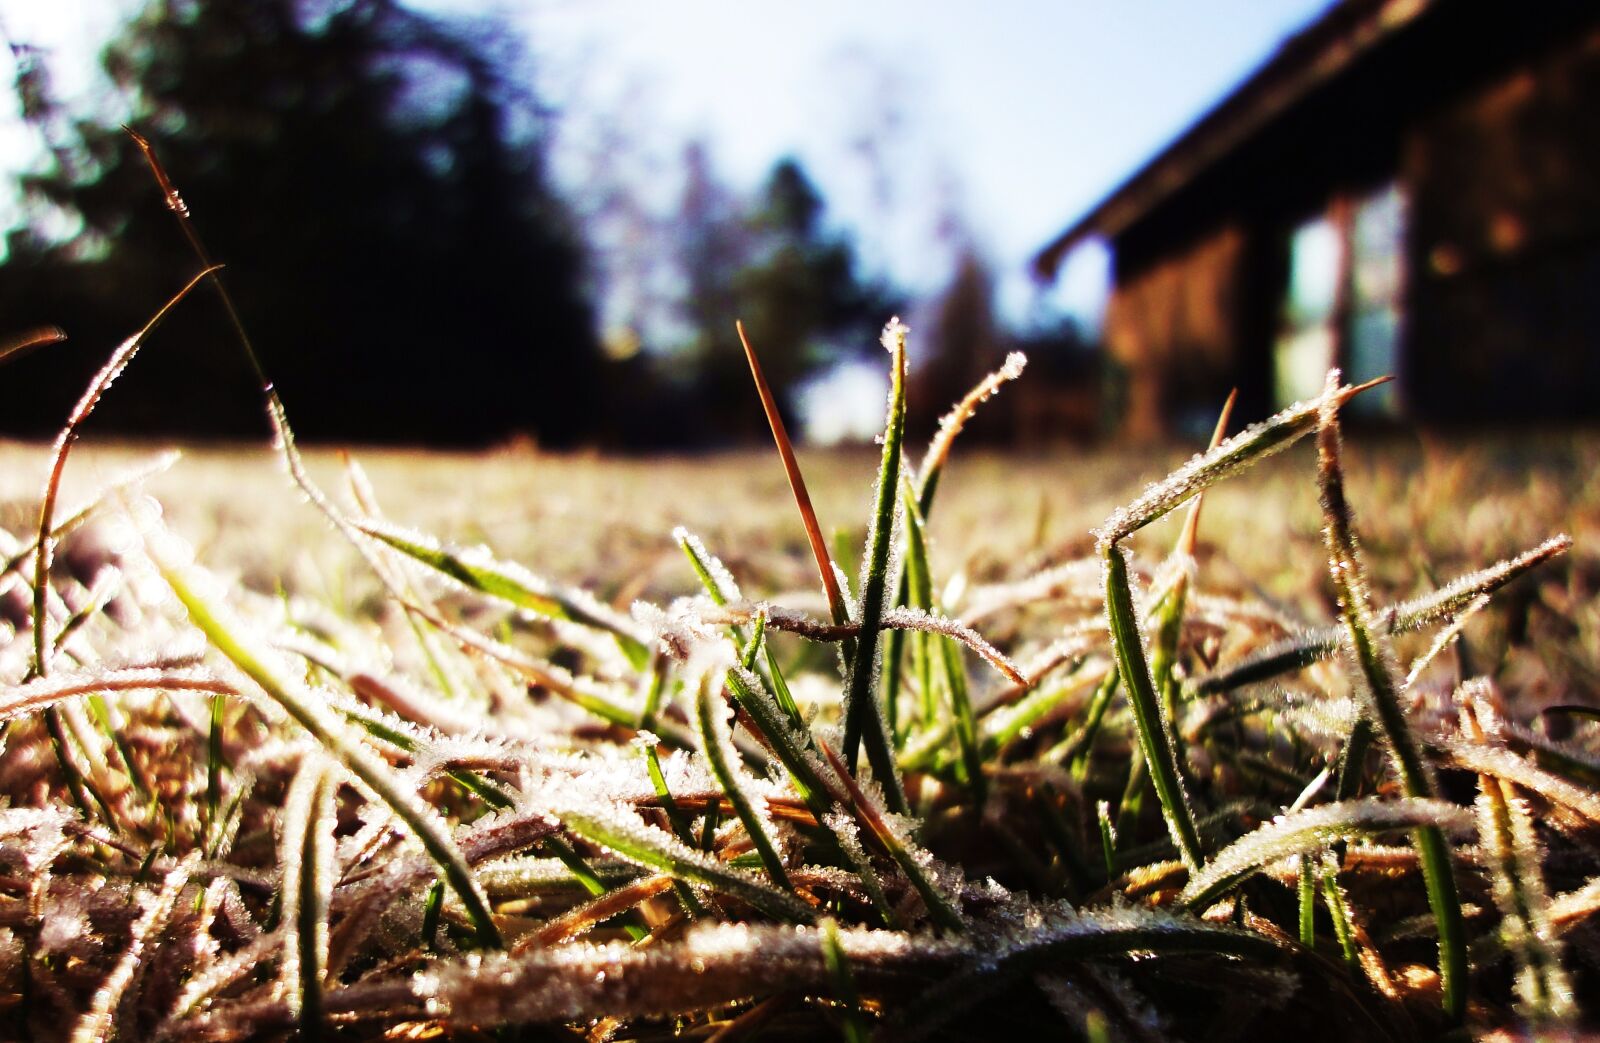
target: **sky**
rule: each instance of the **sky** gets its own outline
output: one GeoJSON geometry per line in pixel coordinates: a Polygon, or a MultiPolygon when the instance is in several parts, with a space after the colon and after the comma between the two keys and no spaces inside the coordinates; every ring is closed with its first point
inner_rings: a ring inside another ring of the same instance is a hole
{"type": "MultiPolygon", "coordinates": [[[[796,154],[822,186],[835,220],[855,233],[868,257],[914,290],[936,289],[952,274],[952,243],[972,243],[999,271],[1005,312],[1015,320],[1028,309],[1033,287],[1025,272],[1033,254],[1231,90],[1290,34],[1326,8],[1327,0],[998,0],[814,0],[808,3],[610,0],[547,0],[541,3],[500,5],[525,29],[540,62],[545,97],[576,115],[646,109],[637,118],[675,134],[705,134],[728,177],[753,188],[778,155],[796,154]]],[[[1076,260],[1052,303],[1092,314],[1103,291],[1105,256],[1092,253],[1076,260]]]]}
{"type": "MultiPolygon", "coordinates": [[[[413,0],[414,5],[442,12],[500,16],[526,35],[542,95],[561,116],[556,167],[576,201],[608,171],[607,135],[633,138],[628,174],[640,194],[670,204],[675,158],[689,137],[705,139],[724,177],[737,189],[752,192],[779,156],[796,156],[821,188],[834,226],[853,235],[869,265],[915,293],[933,293],[950,277],[958,247],[977,249],[998,272],[1003,313],[1016,322],[1038,302],[1025,270],[1032,255],[1228,92],[1288,35],[1324,10],[1329,0],[817,0],[802,4],[745,0],[413,0]]],[[[0,0],[0,25],[12,39],[50,48],[56,88],[76,106],[116,104],[92,98],[97,48],[138,0],[0,0]]],[[[1092,250],[1075,259],[1043,302],[1094,319],[1104,287],[1105,256],[1092,250]]],[[[40,145],[14,116],[14,98],[0,99],[0,169],[8,173],[36,161],[40,145]]],[[[0,192],[0,223],[10,224],[17,212],[0,192]]]]}

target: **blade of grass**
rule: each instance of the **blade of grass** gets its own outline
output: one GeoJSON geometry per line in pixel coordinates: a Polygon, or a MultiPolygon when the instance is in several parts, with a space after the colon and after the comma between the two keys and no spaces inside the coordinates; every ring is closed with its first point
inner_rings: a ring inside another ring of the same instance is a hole
{"type": "Polygon", "coordinates": [[[1390,800],[1369,798],[1363,800],[1326,804],[1285,815],[1245,835],[1221,851],[1199,872],[1193,873],[1177,901],[1184,907],[1199,913],[1246,878],[1269,864],[1298,856],[1311,856],[1340,840],[1424,827],[1464,834],[1472,829],[1469,813],[1449,802],[1425,798],[1390,800]]]}
{"type": "Polygon", "coordinates": [[[1287,448],[1316,428],[1320,411],[1328,404],[1339,405],[1363,391],[1389,381],[1387,376],[1361,385],[1331,388],[1318,398],[1295,404],[1267,420],[1250,427],[1206,452],[1198,454],[1160,481],[1153,484],[1135,501],[1114,511],[1096,532],[1097,541],[1103,549],[1160,518],[1216,482],[1287,448]]]}
{"type": "Polygon", "coordinates": [[[67,333],[58,327],[48,326],[34,329],[0,340],[0,363],[8,362],[20,358],[39,347],[61,342],[67,340],[67,333]]]}
{"type": "Polygon", "coordinates": [[[353,519],[350,524],[361,532],[426,565],[467,588],[547,618],[567,620],[610,633],[636,670],[645,667],[649,657],[647,642],[632,622],[583,592],[563,589],[511,563],[499,561],[484,553],[447,547],[434,539],[373,519],[353,519]]]}
{"type": "Polygon", "coordinates": [[[1133,602],[1124,550],[1112,543],[1103,547],[1105,566],[1107,614],[1120,676],[1124,681],[1134,714],[1139,743],[1174,843],[1191,871],[1197,871],[1205,860],[1177,764],[1176,753],[1145,654],[1139,618],[1133,602]]]}
{"type": "MultiPolygon", "coordinates": [[[[1374,628],[1366,576],[1358,551],[1353,515],[1344,492],[1338,413],[1338,371],[1330,371],[1319,411],[1317,428],[1319,485],[1325,521],[1324,531],[1331,573],[1352,652],[1370,713],[1387,744],[1404,792],[1410,798],[1434,798],[1438,792],[1432,772],[1406,720],[1387,635],[1374,628]]],[[[1421,862],[1430,907],[1438,925],[1442,1005],[1453,1022],[1465,1016],[1468,971],[1464,923],[1448,845],[1440,828],[1423,824],[1413,832],[1413,841],[1421,862]]]]}
{"type": "Polygon", "coordinates": [[[724,685],[720,682],[713,687],[708,676],[702,679],[696,698],[696,723],[703,755],[722,792],[729,800],[761,858],[762,863],[776,886],[788,891],[793,889],[768,829],[767,821],[758,814],[741,780],[737,777],[732,736],[726,721],[727,707],[718,696],[724,685]]]}
{"type": "Polygon", "coordinates": [[[843,1036],[847,1043],[868,1043],[869,1034],[861,1012],[860,998],[855,985],[848,957],[840,941],[837,922],[830,916],[820,921],[819,930],[824,962],[832,985],[834,996],[843,1017],[843,1036]]]}
{"type": "Polygon", "coordinates": [[[40,516],[35,543],[33,612],[34,644],[33,675],[43,677],[49,674],[50,643],[47,606],[55,542],[54,513],[66,462],[82,426],[111,385],[121,374],[150,335],[199,282],[215,271],[215,267],[207,267],[170,298],[136,334],[122,342],[95,376],[70,413],[53,446],[51,465],[41,501],[40,516]]]}
{"type": "MultiPolygon", "coordinates": [[[[1518,967],[1514,980],[1522,1016],[1535,1024],[1566,1021],[1574,1015],[1573,988],[1562,965],[1559,943],[1551,930],[1537,838],[1529,811],[1517,797],[1515,787],[1490,774],[1479,774],[1477,810],[1479,842],[1491,873],[1494,901],[1501,911],[1500,937],[1518,967]]],[[[1470,698],[1459,709],[1463,736],[1479,743],[1485,738],[1470,698]]]]}
{"type": "MultiPolygon", "coordinates": [[[[1457,578],[1445,587],[1383,610],[1376,619],[1378,628],[1390,634],[1406,633],[1455,615],[1469,608],[1479,598],[1498,590],[1531,569],[1572,547],[1571,538],[1560,534],[1523,553],[1498,564],[1457,578]]],[[[1215,670],[1195,680],[1194,689],[1198,695],[1224,691],[1259,682],[1331,657],[1340,646],[1344,631],[1343,624],[1311,630],[1274,644],[1233,664],[1215,670]]]]}
{"type": "Polygon", "coordinates": [[[660,829],[648,825],[629,812],[622,812],[591,801],[582,806],[565,799],[558,792],[546,795],[552,813],[571,831],[628,861],[734,897],[773,918],[784,921],[808,923],[816,919],[812,907],[792,893],[778,889],[686,845],[660,829]]]}
{"type": "Polygon", "coordinates": [[[984,377],[941,419],[936,434],[930,442],[915,478],[915,496],[918,507],[925,519],[929,514],[943,469],[955,440],[980,405],[1001,389],[1005,383],[1020,378],[1027,363],[1026,356],[1018,351],[1008,354],[1002,367],[984,377]]]}
{"type": "MultiPolygon", "coordinates": [[[[687,846],[693,842],[690,824],[674,799],[661,767],[655,744],[645,745],[645,756],[649,778],[666,814],[674,835],[687,846]]],[[[690,888],[678,880],[674,880],[674,890],[686,914],[693,919],[704,917],[707,911],[690,888]]]]}
{"type": "Polygon", "coordinates": [[[963,933],[965,925],[955,905],[940,891],[914,856],[849,773],[839,757],[822,741],[819,746],[848,791],[853,811],[857,820],[900,867],[922,900],[934,924],[944,930],[953,933],[963,933]]]}
{"type": "Polygon", "coordinates": [[[898,496],[905,415],[906,327],[895,319],[884,330],[883,343],[891,355],[891,385],[876,492],[876,499],[864,555],[858,642],[843,703],[844,729],[842,742],[844,760],[852,775],[857,770],[859,749],[865,745],[867,757],[890,810],[901,814],[908,808],[892,746],[888,738],[879,694],[875,691],[879,668],[878,651],[898,496]]]}
{"type": "MultiPolygon", "coordinates": [[[[964,666],[959,653],[949,638],[929,634],[920,654],[931,658],[938,666],[937,678],[946,697],[966,781],[972,792],[975,809],[982,809],[984,802],[985,780],[976,719],[971,703],[964,666]]],[[[920,510],[908,484],[902,494],[906,540],[906,579],[918,606],[931,613],[933,608],[930,573],[920,510]]],[[[893,699],[896,693],[885,689],[885,700],[893,699]]]]}
{"type": "Polygon", "coordinates": [[[421,843],[467,911],[481,945],[487,948],[502,948],[500,934],[464,858],[451,837],[446,823],[328,710],[274,661],[275,657],[208,587],[186,548],[154,520],[145,531],[145,548],[170,588],[188,612],[191,620],[223,655],[259,685],[264,692],[388,807],[421,843]]]}
{"type": "MultiPolygon", "coordinates": [[[[1156,611],[1156,626],[1151,645],[1151,680],[1160,697],[1178,761],[1181,765],[1183,755],[1181,730],[1177,727],[1177,684],[1174,677],[1182,634],[1188,592],[1195,569],[1195,554],[1204,493],[1196,494],[1170,559],[1175,574],[1170,587],[1156,611]]],[[[1207,450],[1215,451],[1223,440],[1237,397],[1236,389],[1229,394],[1222,408],[1207,450]]]]}
{"type": "Polygon", "coordinates": [[[281,863],[283,867],[280,920],[284,926],[283,982],[289,988],[289,1005],[296,1015],[302,1037],[309,1040],[322,1038],[324,1027],[323,981],[329,957],[329,907],[333,886],[335,783],[331,772],[318,755],[307,759],[291,784],[282,812],[281,863]]]}

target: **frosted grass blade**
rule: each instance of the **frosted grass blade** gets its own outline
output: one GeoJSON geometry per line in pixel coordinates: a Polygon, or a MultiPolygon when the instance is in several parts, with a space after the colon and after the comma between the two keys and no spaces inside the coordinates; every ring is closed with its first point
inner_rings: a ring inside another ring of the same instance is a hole
{"type": "Polygon", "coordinates": [[[257,683],[263,691],[390,809],[422,844],[466,909],[482,946],[501,948],[500,935],[472,873],[443,820],[400,779],[304,686],[276,663],[274,654],[224,604],[192,561],[190,551],[154,520],[145,531],[145,548],[172,591],[188,612],[191,620],[232,663],[257,683]]]}
{"type": "Polygon", "coordinates": [[[695,700],[696,722],[703,755],[724,796],[729,800],[761,858],[762,863],[776,886],[788,891],[793,890],[765,818],[757,810],[741,779],[737,777],[737,755],[726,719],[727,706],[720,701],[721,683],[711,685],[708,678],[703,678],[695,700]]]}
{"type": "Polygon", "coordinates": [[[572,832],[609,850],[628,861],[737,898],[769,916],[782,921],[807,923],[816,919],[812,907],[790,892],[779,890],[686,845],[672,835],[647,824],[632,815],[595,802],[582,806],[561,800],[558,793],[550,799],[551,811],[572,832]]]}
{"type": "Polygon", "coordinates": [[[875,499],[864,557],[858,625],[860,629],[843,705],[844,724],[843,757],[852,775],[857,767],[859,749],[864,746],[875,777],[883,788],[889,809],[900,814],[908,807],[885,721],[881,693],[877,692],[880,629],[884,612],[898,497],[906,406],[906,326],[893,319],[884,330],[883,342],[891,355],[891,385],[875,499]]]}
{"type": "Polygon", "coordinates": [[[1177,765],[1176,753],[1159,696],[1156,692],[1144,648],[1142,631],[1129,584],[1127,562],[1122,549],[1114,544],[1104,547],[1108,621],[1118,664],[1118,675],[1123,679],[1134,714],[1141,749],[1175,846],[1192,872],[1199,869],[1205,858],[1177,765]]]}
{"type": "MultiPolygon", "coordinates": [[[[1373,626],[1369,589],[1358,549],[1352,512],[1345,495],[1340,455],[1338,372],[1330,371],[1319,411],[1317,430],[1319,481],[1331,575],[1369,711],[1388,746],[1405,795],[1412,798],[1433,798],[1437,792],[1433,773],[1406,720],[1389,637],[1373,626]]],[[[1465,929],[1447,841],[1438,826],[1419,824],[1412,837],[1421,862],[1430,906],[1438,924],[1442,1001],[1448,1017],[1457,1022],[1465,1015],[1468,980],[1465,929]]],[[[1352,777],[1359,777],[1361,759],[1351,756],[1345,766],[1352,777]]],[[[1341,797],[1347,792],[1346,777],[1340,777],[1341,797]]]]}
{"type": "Polygon", "coordinates": [[[1313,856],[1336,841],[1428,827],[1463,835],[1471,830],[1471,815],[1447,801],[1417,798],[1390,800],[1369,799],[1327,804],[1285,815],[1253,831],[1217,853],[1199,873],[1192,873],[1178,900],[1184,907],[1200,912],[1253,873],[1270,864],[1291,858],[1313,856]]]}
{"type": "Polygon", "coordinates": [[[1117,509],[1095,533],[1101,547],[1116,543],[1141,528],[1157,520],[1216,482],[1289,447],[1316,428],[1321,410],[1328,404],[1337,406],[1357,394],[1390,379],[1386,377],[1362,385],[1329,388],[1318,398],[1294,404],[1271,418],[1248,428],[1210,450],[1196,455],[1165,478],[1151,485],[1144,494],[1128,505],[1117,509]]]}
{"type": "Polygon", "coordinates": [[[631,620],[603,605],[586,592],[564,589],[512,563],[498,561],[483,551],[451,548],[430,537],[371,519],[353,519],[350,524],[361,532],[430,567],[467,588],[544,617],[574,622],[611,633],[636,669],[642,669],[649,660],[648,642],[631,620]]]}

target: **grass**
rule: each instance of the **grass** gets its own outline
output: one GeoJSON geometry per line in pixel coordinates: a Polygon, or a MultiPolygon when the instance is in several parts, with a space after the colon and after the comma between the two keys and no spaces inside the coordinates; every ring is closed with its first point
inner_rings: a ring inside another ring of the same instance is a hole
{"type": "MultiPolygon", "coordinates": [[[[869,454],[796,455],[775,423],[779,456],[604,461],[515,451],[473,458],[300,454],[275,394],[276,449],[204,450],[151,467],[136,447],[60,451],[0,450],[5,555],[13,608],[0,701],[0,1007],[26,1039],[557,1039],[1420,1038],[1582,1034],[1600,1023],[1600,731],[1595,722],[1600,441],[1343,444],[1340,387],[1185,461],[1115,449],[1092,458],[961,456],[964,419],[1022,367],[1015,359],[948,418],[919,467],[902,438],[904,399],[891,395],[883,446],[869,454]],[[840,581],[839,547],[862,568],[855,584],[840,581]]],[[[888,363],[898,375],[916,341],[891,324],[888,363]]],[[[59,445],[88,423],[98,384],[59,445]]]]}

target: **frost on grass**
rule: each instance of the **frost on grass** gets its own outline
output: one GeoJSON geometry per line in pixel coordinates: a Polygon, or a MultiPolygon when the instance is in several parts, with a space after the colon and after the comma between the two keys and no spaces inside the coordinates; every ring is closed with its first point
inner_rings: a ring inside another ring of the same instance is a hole
{"type": "Polygon", "coordinates": [[[1459,806],[1443,801],[1412,798],[1401,800],[1372,799],[1323,805],[1288,814],[1251,832],[1210,859],[1201,872],[1192,876],[1179,898],[1185,905],[1199,909],[1255,871],[1276,861],[1317,852],[1338,840],[1430,826],[1461,834],[1471,829],[1471,816],[1459,806]]]}
{"type": "MultiPolygon", "coordinates": [[[[1217,1024],[1249,1034],[1230,1001],[1279,1002],[1285,1029],[1359,1023],[1399,1036],[1450,1032],[1417,941],[1437,932],[1416,850],[1373,842],[1442,827],[1470,909],[1462,928],[1475,956],[1468,1030],[1481,1034],[1564,1017],[1561,981],[1582,981],[1599,912],[1595,733],[1581,718],[1558,740],[1482,684],[1400,686],[1392,657],[1382,661],[1425,763],[1479,776],[1482,801],[1398,799],[1374,756],[1355,765],[1357,801],[1335,801],[1341,749],[1376,707],[1350,628],[1306,626],[1301,604],[1269,602],[1258,590],[1316,586],[1322,564],[1247,538],[1249,554],[1194,572],[1185,554],[1160,567],[1122,554],[1131,529],[1320,425],[1351,391],[1331,384],[1326,394],[1199,456],[1112,518],[1093,557],[1081,539],[1039,553],[950,525],[964,564],[954,579],[929,574],[905,517],[918,518],[902,452],[883,462],[903,480],[874,490],[890,509],[874,518],[857,619],[960,642],[976,654],[929,659],[926,640],[905,640],[899,670],[880,670],[883,643],[845,663],[863,628],[768,601],[758,578],[793,574],[782,548],[739,546],[747,589],[686,529],[651,540],[667,564],[643,588],[606,574],[637,601],[627,615],[520,565],[378,520],[372,488],[353,473],[363,518],[345,519],[310,482],[275,398],[272,412],[293,477],[375,570],[389,607],[373,614],[254,592],[200,570],[148,519],[144,535],[167,580],[125,549],[120,587],[57,577],[45,593],[58,671],[28,681],[28,640],[1,647],[0,1002],[45,1043],[114,1025],[125,1039],[242,1039],[318,1028],[318,1010],[351,1040],[493,1031],[499,1025],[604,1034],[619,1042],[771,1026],[796,1039],[837,1034],[843,1003],[882,1039],[981,1035],[1028,1001],[1042,1035],[1068,1030],[1202,1038],[1217,1024]],[[1143,656],[1156,626],[1177,687],[1144,692],[1157,743],[1183,725],[1171,792],[1197,809],[1198,856],[1185,866],[1150,801],[1132,815],[1127,756],[1142,738],[1113,664],[1113,635],[1143,656]],[[861,668],[897,709],[881,755],[853,771],[841,761],[840,694],[861,668]],[[903,551],[922,591],[973,583],[963,619],[898,605],[903,551]],[[1304,925],[1296,903],[1256,899],[1293,879],[1304,858],[1323,901],[1304,925]],[[1188,586],[1185,612],[1157,622],[1166,591],[1188,586]],[[1106,608],[1112,568],[1122,571],[1116,620],[1106,608]],[[892,814],[896,770],[906,779],[905,814],[892,814]],[[970,717],[943,690],[968,684],[970,717]],[[838,921],[837,948],[807,923],[838,921]],[[323,762],[340,786],[314,784],[323,762]]],[[[1401,646],[1419,670],[1462,634],[1465,619],[1504,611],[1488,595],[1570,547],[1516,521],[1527,552],[1393,606],[1374,605],[1355,571],[1332,572],[1368,603],[1356,626],[1379,650],[1408,629],[1441,630],[1401,646]]],[[[929,480],[967,413],[1018,370],[1012,361],[951,413],[917,476],[929,480]]],[[[29,541],[0,536],[8,580],[28,596],[29,541]]],[[[1573,596],[1552,583],[1526,619],[1532,641],[1573,596]]],[[[93,499],[53,526],[58,539],[100,506],[93,499]]],[[[1231,554],[1240,536],[1218,529],[1207,541],[1231,554]]],[[[1328,556],[1354,560],[1353,526],[1328,556]]],[[[891,326],[886,343],[899,364],[906,331],[891,326]]]]}
{"type": "Polygon", "coordinates": [[[1197,454],[1162,480],[1152,484],[1134,501],[1115,510],[1094,533],[1102,545],[1115,543],[1135,531],[1157,520],[1206,488],[1248,466],[1286,449],[1313,430],[1326,403],[1346,399],[1355,389],[1335,386],[1319,397],[1294,404],[1272,417],[1248,428],[1207,451],[1197,454]]]}

